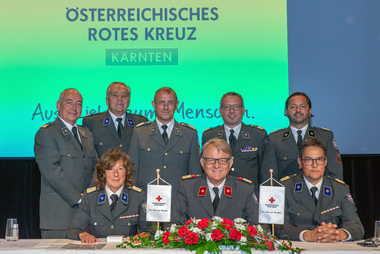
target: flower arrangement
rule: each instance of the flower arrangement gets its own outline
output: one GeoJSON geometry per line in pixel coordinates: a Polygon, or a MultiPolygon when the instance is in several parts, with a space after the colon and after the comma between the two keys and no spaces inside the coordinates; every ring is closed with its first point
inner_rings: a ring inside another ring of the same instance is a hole
{"type": "Polygon", "coordinates": [[[277,238],[266,232],[259,226],[256,228],[246,223],[246,220],[238,218],[233,221],[223,218],[215,216],[212,220],[205,218],[200,220],[193,218],[188,220],[185,225],[180,225],[172,224],[170,228],[166,231],[157,230],[155,235],[148,239],[144,238],[140,238],[142,244],[136,245],[129,242],[116,246],[122,248],[129,246],[133,248],[145,248],[149,247],[158,248],[183,248],[192,251],[196,250],[196,254],[202,254],[206,251],[210,253],[219,254],[224,250],[239,250],[251,253],[251,248],[258,250],[265,250],[274,251],[272,250],[291,251],[292,253],[299,253],[304,249],[296,248],[292,248],[292,243],[289,241],[279,241],[277,238]]]}

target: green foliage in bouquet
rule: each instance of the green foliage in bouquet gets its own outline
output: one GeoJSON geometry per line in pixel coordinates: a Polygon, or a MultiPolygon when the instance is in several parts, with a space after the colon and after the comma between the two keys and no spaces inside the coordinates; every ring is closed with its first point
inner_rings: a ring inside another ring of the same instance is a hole
{"type": "Polygon", "coordinates": [[[213,220],[207,219],[196,220],[195,218],[188,220],[185,225],[173,225],[166,231],[157,230],[156,234],[149,239],[140,237],[141,243],[137,245],[130,242],[126,242],[116,247],[123,248],[129,246],[133,248],[149,248],[147,247],[172,249],[175,248],[181,248],[196,252],[196,254],[202,254],[206,251],[210,253],[219,254],[224,250],[240,250],[251,254],[251,248],[258,250],[266,250],[271,251],[275,250],[290,251],[293,253],[300,253],[304,249],[296,248],[292,248],[292,243],[289,241],[280,241],[275,237],[268,233],[262,230],[260,226],[256,227],[247,224],[244,219],[236,219],[233,221],[213,216],[213,220]]]}

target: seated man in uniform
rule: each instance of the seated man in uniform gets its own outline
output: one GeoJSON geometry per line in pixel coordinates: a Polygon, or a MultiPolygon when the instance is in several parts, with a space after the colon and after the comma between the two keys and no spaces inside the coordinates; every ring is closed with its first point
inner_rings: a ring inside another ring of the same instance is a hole
{"type": "Polygon", "coordinates": [[[233,220],[236,218],[243,218],[251,225],[258,225],[258,204],[253,185],[249,180],[242,178],[236,178],[228,175],[234,160],[231,155],[231,149],[226,140],[214,138],[205,143],[203,147],[203,155],[200,160],[205,173],[200,175],[193,175],[185,176],[180,180],[176,195],[174,199],[173,209],[172,222],[176,224],[185,224],[187,220],[193,217],[198,219],[209,218],[216,216],[233,220]]]}
{"type": "Polygon", "coordinates": [[[282,184],[285,186],[286,192],[285,224],[277,226],[275,231],[276,237],[294,240],[317,242],[334,242],[350,240],[358,240],[362,238],[364,234],[364,229],[356,212],[356,208],[353,200],[349,192],[349,186],[337,179],[333,179],[324,175],[327,162],[327,152],[321,141],[314,139],[303,143],[300,149],[298,160],[298,164],[302,170],[302,173],[281,179],[282,184]]]}

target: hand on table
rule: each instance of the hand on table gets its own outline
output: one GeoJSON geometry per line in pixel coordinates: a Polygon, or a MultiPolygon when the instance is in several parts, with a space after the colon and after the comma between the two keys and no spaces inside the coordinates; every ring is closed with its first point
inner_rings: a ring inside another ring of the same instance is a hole
{"type": "Polygon", "coordinates": [[[84,232],[79,234],[79,237],[82,243],[88,243],[92,244],[90,243],[100,242],[100,239],[99,238],[95,238],[93,235],[86,232],[84,232]]]}
{"type": "Polygon", "coordinates": [[[348,234],[345,231],[336,229],[337,225],[336,224],[332,224],[331,222],[327,224],[323,222],[322,221],[322,225],[318,227],[313,230],[305,232],[303,235],[304,240],[312,242],[319,242],[324,243],[328,242],[330,243],[335,242],[346,239],[348,238],[348,234]]]}

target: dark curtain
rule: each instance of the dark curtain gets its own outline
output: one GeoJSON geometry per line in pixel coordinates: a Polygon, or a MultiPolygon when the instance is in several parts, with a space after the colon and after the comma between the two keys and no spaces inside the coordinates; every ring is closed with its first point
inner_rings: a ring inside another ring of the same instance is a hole
{"type": "MultiPolygon", "coordinates": [[[[17,218],[20,230],[20,238],[25,239],[40,238],[39,219],[40,173],[34,159],[30,158],[28,159],[0,159],[0,193],[1,197],[0,208],[0,238],[5,238],[5,227],[7,218],[17,218]]],[[[380,203],[380,189],[377,181],[380,179],[380,155],[342,155],[344,171],[344,180],[351,188],[351,193],[357,205],[359,217],[360,217],[365,229],[365,238],[373,237],[374,228],[374,220],[380,220],[380,211],[377,210],[376,205],[380,203]]]]}

